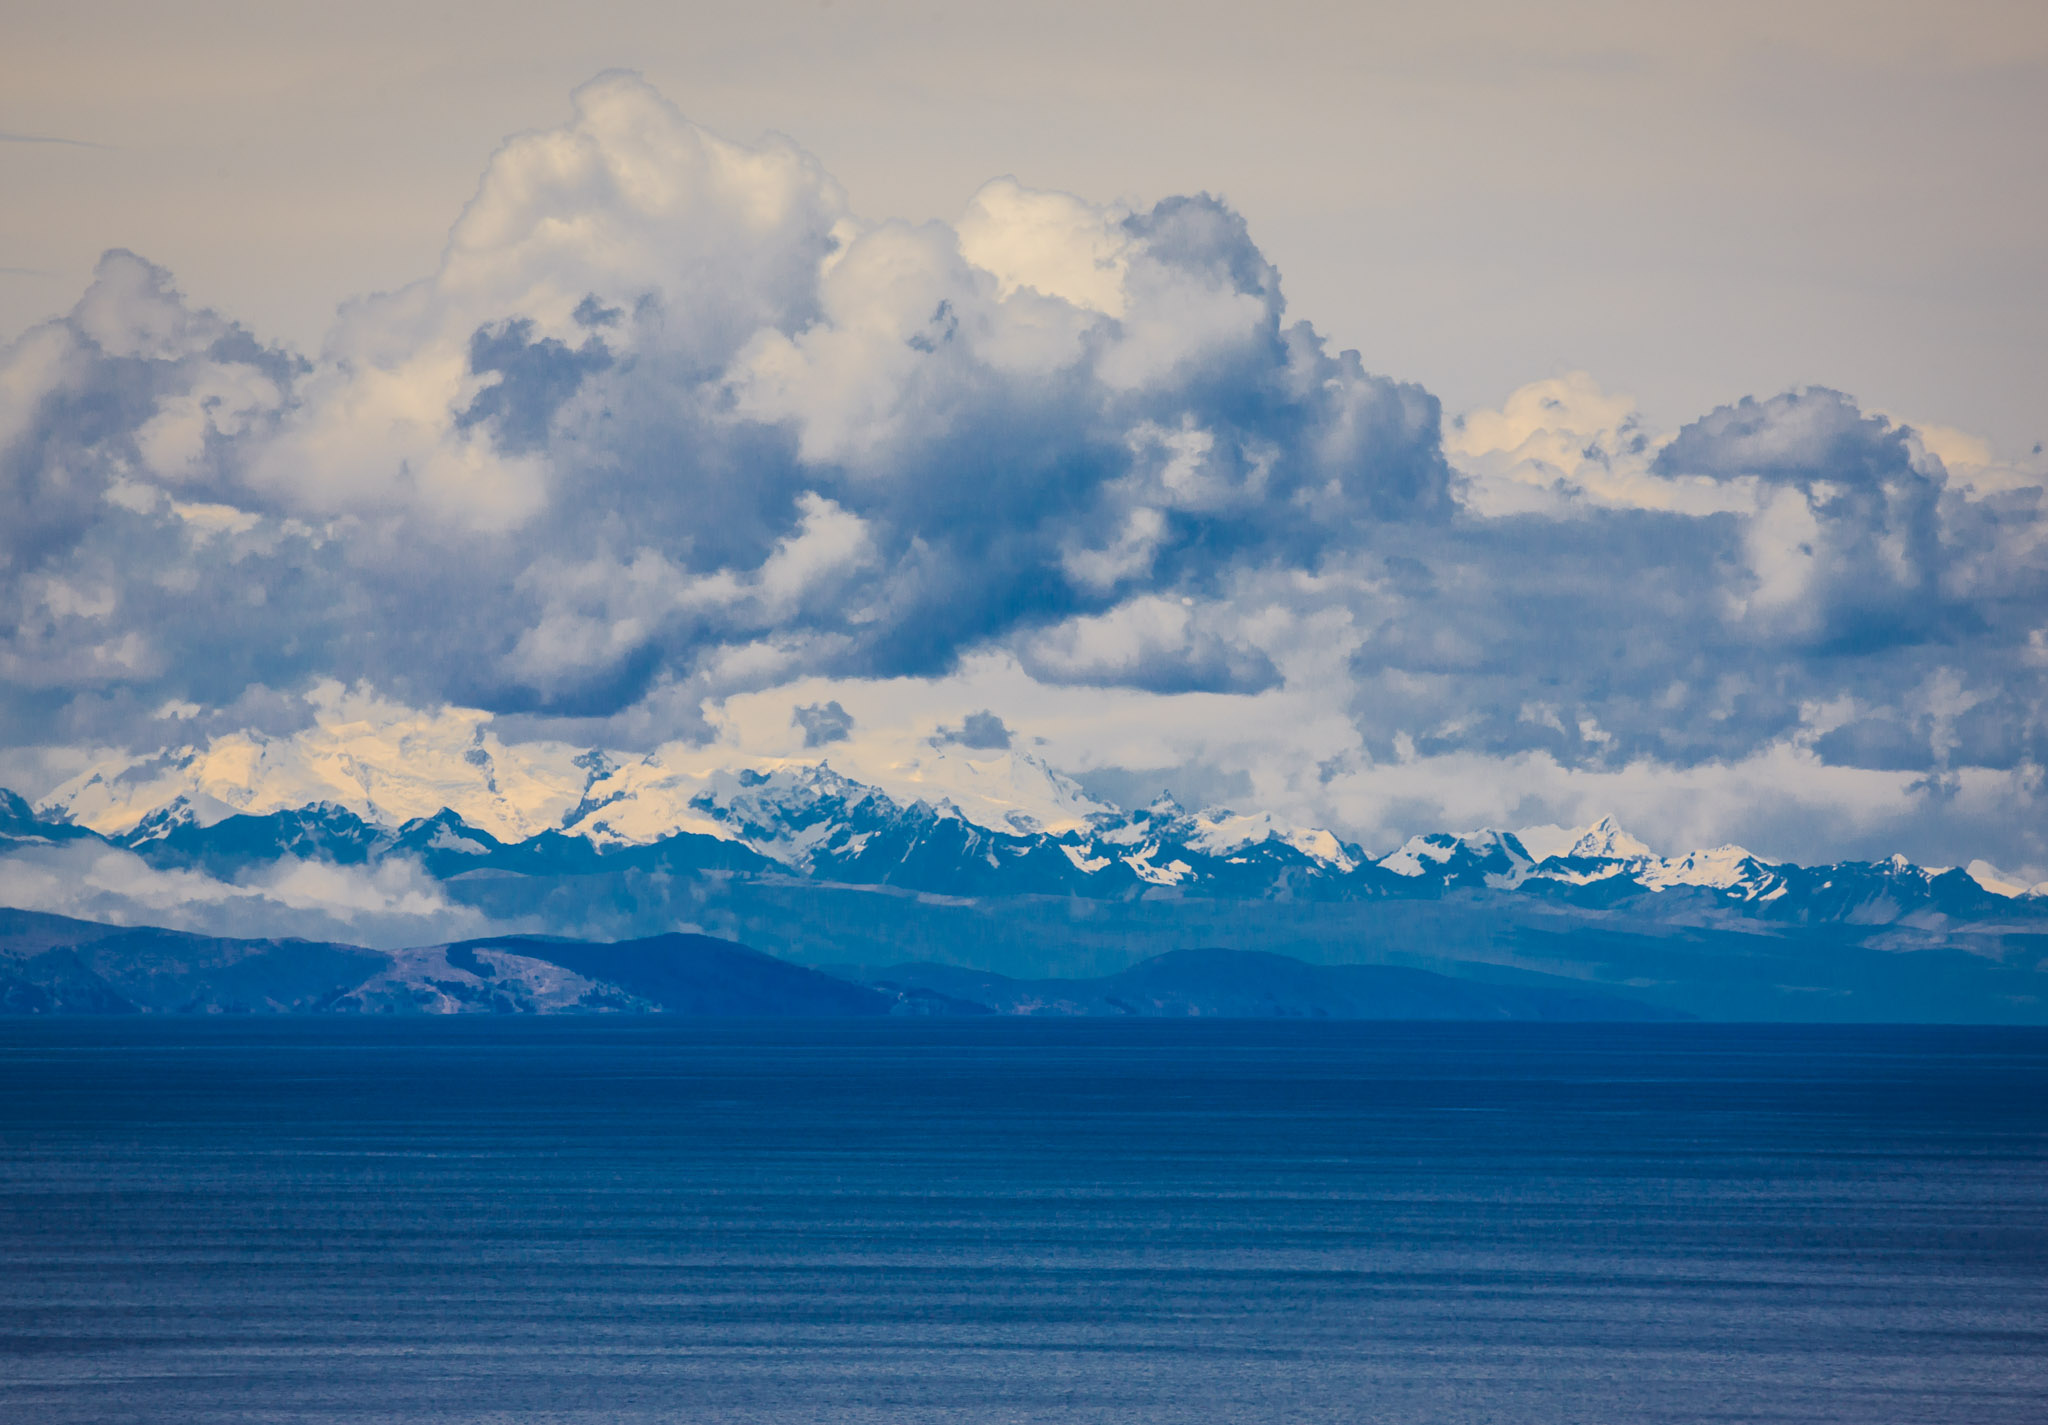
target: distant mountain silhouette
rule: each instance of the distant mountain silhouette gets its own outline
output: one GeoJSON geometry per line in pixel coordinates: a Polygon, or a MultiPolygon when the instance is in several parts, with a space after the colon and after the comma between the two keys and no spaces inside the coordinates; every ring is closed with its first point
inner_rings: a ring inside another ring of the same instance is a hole
{"type": "Polygon", "coordinates": [[[902,965],[876,973],[823,973],[711,936],[673,933],[608,944],[542,936],[491,937],[398,951],[294,940],[231,940],[151,928],[126,928],[16,911],[0,911],[0,1012],[15,1014],[293,1014],[650,1013],[719,1018],[841,1018],[891,1015],[1046,1015],[1249,1018],[1532,1020],[1671,1019],[1681,1014],[1571,983],[1490,983],[1393,966],[1319,966],[1267,953],[1193,949],[1159,956],[1115,975],[1090,979],[1022,981],[939,964],[902,965]]]}
{"type": "Polygon", "coordinates": [[[1121,973],[1097,978],[1022,980],[930,963],[905,965],[858,976],[878,988],[904,995],[935,992],[955,1001],[985,1005],[997,1013],[1057,1016],[1366,1019],[1389,1020],[1611,1020],[1682,1019],[1690,1016],[1571,984],[1487,983],[1404,967],[1383,965],[1315,965],[1272,953],[1193,948],[1153,957],[1121,973]]]}

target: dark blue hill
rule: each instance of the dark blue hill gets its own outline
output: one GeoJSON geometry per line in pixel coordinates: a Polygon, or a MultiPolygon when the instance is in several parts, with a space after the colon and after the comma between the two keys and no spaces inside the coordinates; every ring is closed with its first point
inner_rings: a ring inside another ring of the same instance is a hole
{"type": "Polygon", "coordinates": [[[550,963],[644,1000],[669,1014],[727,1018],[832,1018],[888,1015],[893,997],[728,941],[695,934],[671,933],[629,941],[599,944],[544,937],[497,937],[463,942],[447,947],[448,962],[473,971],[483,967],[475,952],[498,949],[550,963]]]}
{"type": "Polygon", "coordinates": [[[0,912],[0,1008],[12,1013],[295,1013],[319,1011],[389,963],[386,954],[350,945],[290,939],[229,939],[149,927],[119,927],[12,910],[0,912]]]}
{"type": "Polygon", "coordinates": [[[1414,968],[1386,965],[1318,965],[1267,952],[1188,948],[1156,956],[1117,974],[1087,979],[1020,980],[951,966],[913,963],[857,976],[893,994],[929,993],[986,1006],[1003,1014],[1252,1019],[1629,1021],[1685,1019],[1687,1015],[1567,981],[1500,983],[1462,979],[1414,968]]]}

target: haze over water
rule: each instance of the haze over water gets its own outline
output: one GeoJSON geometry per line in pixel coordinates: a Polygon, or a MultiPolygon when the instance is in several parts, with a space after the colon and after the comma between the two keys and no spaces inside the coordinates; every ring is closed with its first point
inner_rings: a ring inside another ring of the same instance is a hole
{"type": "Polygon", "coordinates": [[[853,1023],[523,1022],[0,1023],[0,1418],[27,1420],[1414,1421],[2037,1420],[2048,1397],[2048,1033],[2020,1030],[1089,1022],[853,1023]]]}

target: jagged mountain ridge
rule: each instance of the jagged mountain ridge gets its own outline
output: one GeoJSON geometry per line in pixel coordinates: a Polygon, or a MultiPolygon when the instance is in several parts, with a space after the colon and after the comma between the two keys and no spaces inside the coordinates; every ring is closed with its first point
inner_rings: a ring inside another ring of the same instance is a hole
{"type": "MultiPolygon", "coordinates": [[[[206,821],[173,808],[116,836],[34,814],[16,798],[0,804],[0,875],[38,897],[14,903],[147,924],[167,893],[190,931],[269,934],[301,924],[317,939],[355,942],[358,926],[389,946],[449,938],[373,921],[383,904],[427,903],[458,936],[493,929],[618,943],[681,930],[764,947],[798,963],[888,965],[916,959],[1030,980],[1113,976],[1144,959],[1194,946],[1279,953],[1316,964],[1374,964],[1468,977],[1539,975],[1714,1019],[2048,1022],[2048,897],[1993,893],[1964,871],[1929,871],[1901,860],[1808,867],[1767,863],[1732,848],[1669,859],[1637,853],[1611,825],[1536,835],[1541,859],[1515,833],[1433,834],[1375,859],[1358,847],[1219,811],[1191,813],[1168,801],[1057,832],[996,831],[941,803],[904,801],[820,767],[734,778],[735,795],[704,794],[692,814],[709,830],[609,843],[553,829],[507,841],[447,810],[383,826],[332,803],[206,821]],[[289,895],[307,880],[359,896],[322,920],[236,919],[240,897],[289,895]],[[159,899],[110,902],[65,889],[136,883],[159,899]]],[[[611,994],[586,974],[501,945],[489,977],[431,950],[413,952],[386,989],[452,984],[468,995],[539,1007],[611,994]]],[[[91,980],[51,961],[66,994],[92,995],[91,980]]]]}
{"type": "Polygon", "coordinates": [[[328,690],[317,699],[314,725],[285,737],[243,731],[147,756],[115,756],[100,761],[51,792],[40,808],[110,836],[125,837],[160,817],[212,822],[330,803],[387,829],[452,808],[467,824],[509,843],[560,830],[604,845],[645,844],[685,832],[721,834],[699,802],[729,803],[765,780],[788,787],[822,771],[886,792],[899,805],[920,801],[954,810],[982,827],[1023,834],[1074,829],[1109,809],[1038,757],[1021,749],[967,747],[936,737],[881,746],[836,746],[837,772],[821,758],[796,756],[736,757],[730,750],[676,743],[639,756],[549,742],[506,744],[490,731],[486,715],[458,709],[402,713],[328,690]]]}
{"type": "Polygon", "coordinates": [[[244,731],[147,758],[110,758],[55,790],[32,815],[18,800],[0,812],[0,835],[42,835],[31,822],[90,831],[162,864],[231,868],[267,854],[348,862],[411,855],[440,877],[478,869],[551,874],[635,864],[767,872],[956,895],[1050,894],[1110,898],[1157,893],[1310,900],[1432,896],[1473,889],[1520,890],[1594,906],[1641,894],[1697,889],[1766,917],[1910,915],[1935,903],[1972,916],[2048,898],[2048,884],[2026,887],[1977,862],[1957,880],[1896,861],[1800,869],[1726,846],[1664,859],[1614,823],[1421,836],[1379,857],[1327,831],[1219,809],[1191,812],[1167,800],[1130,813],[1091,799],[1073,781],[1021,748],[967,748],[936,737],[887,748],[835,747],[862,767],[852,775],[825,758],[770,757],[733,765],[730,753],[675,744],[638,758],[556,743],[502,743],[483,714],[459,709],[405,713],[334,689],[319,691],[312,725],[286,737],[244,731]]]}
{"type": "Polygon", "coordinates": [[[93,837],[134,851],[158,867],[200,870],[223,879],[281,857],[360,865],[404,856],[443,881],[474,872],[561,876],[636,868],[773,875],[963,897],[1042,895],[1111,899],[1164,895],[1239,900],[1337,901],[1436,898],[1470,892],[1518,893],[1591,909],[1676,893],[1674,912],[1696,898],[1746,918],[1793,923],[1902,924],[1936,930],[1949,919],[2048,918],[2048,898],[2037,889],[1990,888],[1969,871],[1924,869],[1900,859],[1810,867],[1766,862],[1733,845],[1663,858],[1608,819],[1580,829],[1540,828],[1530,838],[1550,854],[1537,857],[1516,832],[1430,833],[1378,857],[1329,833],[1221,809],[1192,812],[1166,797],[1134,813],[1103,808],[1059,832],[993,828],[971,819],[949,800],[904,802],[821,763],[743,770],[695,784],[682,829],[645,839],[628,838],[603,819],[604,806],[572,808],[571,826],[506,841],[446,808],[386,827],[337,802],[214,818],[183,796],[134,820],[124,833],[108,836],[29,806],[10,793],[0,809],[0,840],[93,837]]]}

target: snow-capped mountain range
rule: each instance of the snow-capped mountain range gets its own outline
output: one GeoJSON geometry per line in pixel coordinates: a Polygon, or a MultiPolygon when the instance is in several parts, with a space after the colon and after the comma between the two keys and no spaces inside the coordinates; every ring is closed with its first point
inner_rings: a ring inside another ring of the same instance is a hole
{"type": "MultiPolygon", "coordinates": [[[[456,710],[389,718],[350,718],[340,706],[289,738],[244,731],[149,757],[112,756],[71,779],[40,802],[41,809],[113,837],[127,836],[148,822],[168,816],[209,825],[232,815],[260,815],[317,804],[341,806],[370,824],[391,827],[447,809],[502,841],[518,841],[549,831],[582,836],[599,845],[645,844],[684,832],[721,835],[721,822],[701,811],[704,796],[720,802],[763,778],[822,772],[826,760],[758,757],[737,761],[728,750],[673,742],[643,757],[548,742],[506,744],[489,729],[487,715],[456,710]]],[[[890,792],[898,802],[925,801],[985,826],[1023,833],[1070,830],[1108,809],[1040,760],[1024,752],[982,751],[928,741],[885,754],[866,753],[849,772],[861,782],[890,792]]]]}
{"type": "Polygon", "coordinates": [[[1032,753],[927,741],[847,774],[827,759],[763,758],[733,766],[729,753],[678,744],[635,757],[556,744],[503,744],[478,715],[443,714],[400,722],[329,716],[289,738],[242,733],[147,758],[114,758],[71,779],[31,810],[14,798],[13,837],[84,831],[161,863],[201,865],[225,875],[266,856],[355,862],[411,856],[440,878],[482,868],[560,870],[649,859],[956,895],[1049,894],[1118,898],[1149,893],[1310,900],[1440,896],[1467,890],[1522,891],[1589,903],[1690,888],[1762,915],[1889,920],[1929,904],[2048,903],[2048,882],[2027,886],[1978,861],[1962,872],[1892,861],[1812,868],[1768,863],[1733,845],[1663,857],[1606,818],[1588,827],[1426,834],[1377,856],[1325,830],[1215,807],[1191,811],[1166,798],[1135,812],[1104,805],[1032,753]]]}
{"type": "MultiPolygon", "coordinates": [[[[613,941],[680,931],[712,935],[806,964],[880,968],[922,961],[1029,979],[1113,973],[1174,950],[1258,950],[1326,964],[1379,964],[1500,983],[1546,976],[1705,1018],[2048,1021],[2048,886],[2024,885],[1989,868],[1925,869],[1900,858],[1809,867],[1769,861],[1732,845],[1665,857],[1615,824],[1427,834],[1378,850],[1268,814],[1184,807],[1165,797],[1134,811],[1101,804],[1028,750],[965,746],[938,736],[888,751],[836,743],[807,757],[748,756],[679,745],[642,758],[568,747],[502,746],[483,722],[452,733],[446,720],[411,728],[336,719],[289,738],[244,734],[145,759],[113,758],[48,795],[38,808],[0,792],[0,907],[213,936],[300,937],[277,953],[312,964],[324,940],[405,952],[404,982],[452,994],[463,974],[432,947],[489,933],[613,941]]],[[[509,962],[478,960],[463,973],[492,987],[533,978],[509,962]]],[[[53,947],[50,975],[69,974],[68,949],[53,947]]],[[[541,969],[545,999],[571,983],[541,969]]]]}

